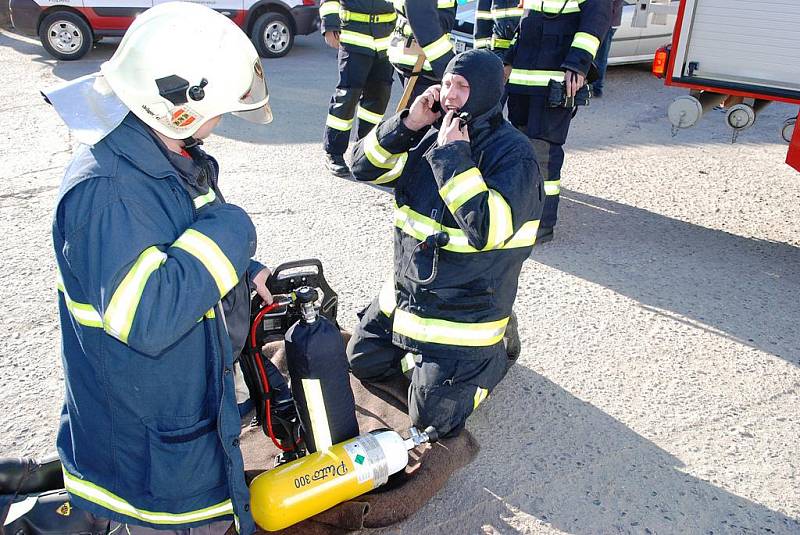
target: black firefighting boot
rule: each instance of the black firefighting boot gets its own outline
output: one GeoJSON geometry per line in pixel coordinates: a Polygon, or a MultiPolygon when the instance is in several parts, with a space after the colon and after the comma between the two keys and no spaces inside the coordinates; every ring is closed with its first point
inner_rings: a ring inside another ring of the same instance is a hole
{"type": "Polygon", "coordinates": [[[346,178],[350,177],[350,170],[345,161],[343,155],[326,153],[325,158],[325,165],[329,172],[334,176],[341,178],[346,178]]]}

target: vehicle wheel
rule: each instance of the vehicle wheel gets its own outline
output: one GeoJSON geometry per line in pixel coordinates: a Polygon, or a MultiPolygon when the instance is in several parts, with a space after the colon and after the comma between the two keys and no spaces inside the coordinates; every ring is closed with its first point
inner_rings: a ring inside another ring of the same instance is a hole
{"type": "Polygon", "coordinates": [[[84,56],[92,47],[94,38],[90,27],[79,15],[68,11],[57,11],[46,16],[39,27],[39,36],[43,46],[54,57],[61,60],[76,60],[84,56]]]}
{"type": "Polygon", "coordinates": [[[293,46],[294,38],[294,32],[290,23],[286,16],[280,13],[274,12],[269,12],[259,16],[254,25],[253,29],[252,40],[260,56],[266,58],[277,58],[285,56],[293,46]]]}

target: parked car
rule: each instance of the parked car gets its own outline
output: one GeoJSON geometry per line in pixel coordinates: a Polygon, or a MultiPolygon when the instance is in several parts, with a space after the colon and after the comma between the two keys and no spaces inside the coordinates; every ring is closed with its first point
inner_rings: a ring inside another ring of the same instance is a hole
{"type": "MultiPolygon", "coordinates": [[[[38,35],[44,48],[55,58],[63,60],[76,60],[85,55],[95,43],[103,38],[123,35],[136,16],[148,8],[170,0],[10,0],[11,17],[14,28],[22,33],[38,35]]],[[[229,17],[250,36],[260,55],[267,58],[283,57],[291,50],[296,35],[306,35],[316,31],[319,25],[318,0],[189,0],[206,5],[229,17]]]]}
{"type": "MultiPolygon", "coordinates": [[[[609,65],[651,62],[657,49],[671,40],[676,17],[675,15],[668,15],[666,25],[654,24],[648,24],[647,28],[635,28],[631,26],[635,7],[635,0],[625,0],[621,25],[615,33],[609,55],[609,65]]],[[[466,3],[459,5],[456,23],[452,36],[457,53],[473,47],[473,26],[477,2],[470,0],[466,3]]]]}

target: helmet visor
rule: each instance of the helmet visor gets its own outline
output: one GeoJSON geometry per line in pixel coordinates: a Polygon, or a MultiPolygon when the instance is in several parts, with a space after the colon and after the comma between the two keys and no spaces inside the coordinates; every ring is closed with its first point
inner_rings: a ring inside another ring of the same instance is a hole
{"type": "Polygon", "coordinates": [[[274,120],[269,103],[269,94],[260,59],[254,63],[252,80],[249,89],[239,98],[240,108],[233,114],[247,121],[259,124],[267,124],[274,120]]]}

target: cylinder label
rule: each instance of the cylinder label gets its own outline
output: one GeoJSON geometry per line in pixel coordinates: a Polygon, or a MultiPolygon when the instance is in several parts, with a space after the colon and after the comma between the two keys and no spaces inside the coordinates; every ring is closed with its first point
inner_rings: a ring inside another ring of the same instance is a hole
{"type": "Polygon", "coordinates": [[[372,479],[372,471],[366,449],[359,438],[344,445],[345,450],[350,458],[359,483],[364,483],[372,479]]]}

